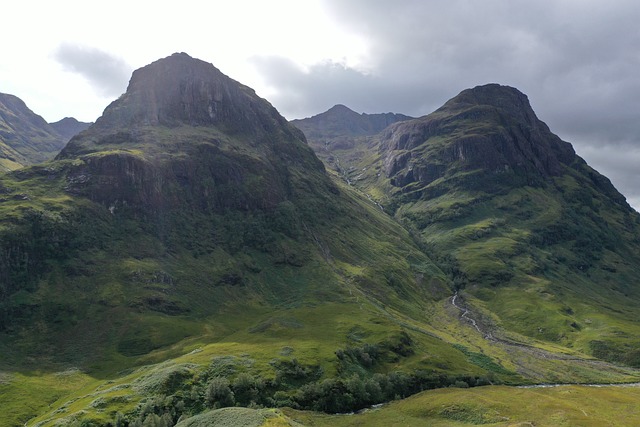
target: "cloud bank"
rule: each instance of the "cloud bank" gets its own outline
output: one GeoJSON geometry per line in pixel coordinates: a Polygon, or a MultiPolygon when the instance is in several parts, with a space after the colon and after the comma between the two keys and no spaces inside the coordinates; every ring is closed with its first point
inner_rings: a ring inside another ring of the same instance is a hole
{"type": "Polygon", "coordinates": [[[615,185],[634,203],[640,199],[637,166],[640,161],[640,41],[640,2],[621,0],[614,3],[589,0],[543,0],[532,2],[505,0],[456,0],[425,2],[421,0],[400,0],[392,2],[379,0],[325,0],[325,7],[338,23],[368,41],[368,48],[363,60],[355,69],[331,61],[302,68],[279,57],[261,57],[253,62],[276,92],[270,99],[289,118],[309,116],[326,110],[336,103],[342,103],[357,111],[370,113],[392,111],[418,116],[428,114],[465,88],[492,82],[513,86],[526,93],[539,116],[558,136],[573,143],[579,154],[598,170],[611,178],[615,185]]]}
{"type": "Polygon", "coordinates": [[[117,97],[125,91],[132,69],[123,59],[112,55],[99,49],[75,44],[65,43],[60,45],[54,54],[54,58],[61,64],[66,71],[74,72],[84,77],[91,86],[99,95],[107,97],[117,97]]]}

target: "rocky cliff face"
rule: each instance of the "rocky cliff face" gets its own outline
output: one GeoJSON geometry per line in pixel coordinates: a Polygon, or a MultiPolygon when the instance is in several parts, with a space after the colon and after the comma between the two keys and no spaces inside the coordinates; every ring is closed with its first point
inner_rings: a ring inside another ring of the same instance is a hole
{"type": "Polygon", "coordinates": [[[484,170],[499,174],[518,175],[531,184],[540,177],[556,176],[561,174],[565,167],[574,161],[575,153],[571,145],[550,132],[549,128],[536,117],[525,95],[513,88],[491,84],[463,91],[435,112],[422,118],[391,126],[382,136],[381,149],[383,153],[384,171],[394,185],[400,187],[416,182],[425,185],[445,176],[449,170],[462,171],[484,170]]]}
{"type": "Polygon", "coordinates": [[[253,90],[227,77],[212,65],[180,53],[157,61],[134,72],[126,93],[107,107],[103,115],[87,130],[70,141],[57,158],[83,160],[83,165],[74,167],[69,176],[68,191],[111,206],[124,204],[157,210],[159,206],[187,206],[223,211],[228,208],[245,210],[271,208],[284,201],[295,197],[295,190],[302,182],[320,180],[320,188],[334,188],[324,173],[324,168],[305,143],[304,135],[290,124],[266,101],[258,97],[253,90]]]}
{"type": "MultiPolygon", "coordinates": [[[[191,57],[184,53],[177,53],[135,71],[131,78],[126,93],[108,107],[93,127],[94,132],[109,131],[117,127],[124,128],[146,126],[156,126],[175,127],[184,125],[214,127],[227,134],[241,134],[256,140],[271,139],[282,133],[287,137],[300,138],[300,133],[288,125],[285,119],[266,101],[258,97],[252,89],[229,78],[211,64],[191,57]]],[[[69,155],[77,144],[72,144],[63,156],[69,155]]]]}
{"type": "Polygon", "coordinates": [[[53,158],[65,144],[66,140],[41,117],[30,110],[22,100],[15,96],[0,93],[0,171],[13,170],[23,166],[42,162],[53,158]]]}

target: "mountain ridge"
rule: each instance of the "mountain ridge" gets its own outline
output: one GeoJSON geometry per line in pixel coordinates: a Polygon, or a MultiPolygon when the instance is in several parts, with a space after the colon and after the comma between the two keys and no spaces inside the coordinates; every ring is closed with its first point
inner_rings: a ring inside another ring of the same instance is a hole
{"type": "Polygon", "coordinates": [[[640,218],[608,179],[591,168],[576,154],[571,146],[552,133],[535,115],[525,95],[513,88],[492,84],[463,91],[434,112],[420,118],[394,124],[363,142],[370,149],[351,157],[351,164],[342,164],[345,180],[379,203],[412,233],[415,238],[437,260],[439,265],[476,305],[475,310],[489,311],[505,328],[532,338],[580,346],[586,352],[605,359],[638,365],[634,351],[639,331],[630,311],[640,294],[637,280],[640,261],[637,256],[640,218]],[[595,312],[608,319],[596,329],[589,319],[595,312]],[[612,324],[620,324],[617,337],[610,329],[612,324]],[[572,305],[583,307],[579,313],[572,305]]]}
{"type": "Polygon", "coordinates": [[[14,95],[0,93],[0,169],[4,171],[16,169],[28,165],[42,162],[50,159],[57,154],[66,142],[64,138],[40,116],[31,111],[23,101],[14,95]]]}
{"type": "Polygon", "coordinates": [[[305,119],[292,120],[290,123],[302,130],[306,137],[309,145],[320,159],[331,169],[335,170],[344,177],[349,172],[345,166],[358,160],[365,156],[369,149],[368,138],[378,133],[392,124],[406,120],[412,119],[412,117],[396,113],[367,114],[365,113],[359,114],[343,105],[339,104],[325,112],[305,119]]]}
{"type": "Polygon", "coordinates": [[[349,117],[322,137],[307,138],[254,92],[204,62],[179,52],[135,71],[126,93],[109,105],[94,125],[74,137],[53,161],[0,176],[0,383],[0,406],[13,408],[0,415],[0,423],[19,425],[176,423],[210,408],[229,406],[287,406],[333,413],[351,411],[432,388],[551,382],[631,382],[640,378],[635,344],[640,328],[632,316],[638,299],[638,219],[604,190],[607,181],[577,158],[527,111],[507,111],[515,102],[522,109],[528,105],[519,94],[503,87],[475,88],[493,95],[467,93],[430,117],[392,123],[380,131],[342,125],[375,117],[381,127],[387,116],[360,115],[340,106],[333,109],[329,126],[340,122],[341,113],[349,117]],[[310,149],[317,141],[334,162],[325,167],[310,149]],[[498,106],[477,105],[499,94],[498,106]],[[531,143],[539,140],[550,152],[537,152],[531,143]],[[486,147],[501,157],[487,160],[486,147]]]}
{"type": "Polygon", "coordinates": [[[66,117],[56,122],[49,123],[49,125],[55,129],[58,133],[68,141],[74,136],[84,130],[88,128],[92,123],[86,122],[81,122],[76,119],[72,117],[66,117]]]}

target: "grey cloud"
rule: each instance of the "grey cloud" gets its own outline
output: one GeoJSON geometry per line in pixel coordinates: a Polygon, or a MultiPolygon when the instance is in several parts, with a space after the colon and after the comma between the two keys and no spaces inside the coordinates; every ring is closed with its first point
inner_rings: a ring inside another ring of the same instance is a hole
{"type": "Polygon", "coordinates": [[[270,98],[282,114],[290,118],[299,118],[316,114],[328,109],[334,105],[342,103],[357,111],[370,112],[406,110],[408,104],[415,110],[420,109],[424,98],[432,98],[438,91],[428,87],[419,92],[411,83],[401,81],[389,82],[378,76],[364,73],[334,62],[329,61],[313,65],[307,70],[301,68],[288,59],[280,57],[255,57],[253,62],[274,87],[278,88],[278,92],[270,98]]]}
{"type": "Polygon", "coordinates": [[[66,43],[59,46],[54,55],[55,58],[66,70],[80,74],[88,81],[97,93],[103,96],[118,96],[125,91],[132,69],[124,60],[120,58],[98,49],[74,44],[68,44],[66,43]]]}
{"type": "Polygon", "coordinates": [[[640,25],[640,1],[622,0],[616,2],[557,0],[522,1],[502,0],[450,0],[444,1],[400,0],[392,2],[385,0],[325,0],[326,9],[343,28],[358,34],[369,42],[368,74],[329,63],[315,65],[305,72],[276,58],[263,58],[255,63],[266,78],[280,92],[272,98],[275,105],[291,118],[320,113],[336,103],[342,103],[358,111],[369,113],[391,111],[419,116],[429,113],[465,88],[492,82],[515,86],[528,95],[535,110],[554,132],[575,145],[577,153],[588,159],[608,159],[593,166],[606,175],[631,201],[640,198],[640,190],[636,190],[639,176],[629,167],[619,168],[626,160],[630,148],[640,147],[640,25]],[[608,153],[599,155],[607,147],[608,153]]]}
{"type": "Polygon", "coordinates": [[[640,180],[640,145],[632,143],[619,143],[599,145],[583,145],[579,154],[585,159],[590,166],[607,176],[612,182],[627,198],[628,203],[640,212],[640,188],[638,184],[640,180]]]}

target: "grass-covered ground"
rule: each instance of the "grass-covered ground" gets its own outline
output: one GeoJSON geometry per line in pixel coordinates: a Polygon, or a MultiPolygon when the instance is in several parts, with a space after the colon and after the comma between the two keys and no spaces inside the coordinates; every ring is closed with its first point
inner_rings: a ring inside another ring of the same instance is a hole
{"type": "Polygon", "coordinates": [[[324,415],[292,411],[284,411],[292,420],[306,426],[415,426],[446,427],[479,425],[501,427],[514,426],[546,426],[550,427],[569,426],[632,426],[640,424],[640,387],[601,387],[569,386],[527,389],[501,386],[490,386],[471,389],[448,389],[429,391],[355,415],[324,415]]]}
{"type": "MultiPolygon", "coordinates": [[[[474,192],[462,187],[487,177],[475,170],[453,173],[422,188],[415,184],[396,190],[382,174],[381,153],[357,153],[365,166],[344,171],[357,189],[327,178],[305,148],[282,142],[272,163],[253,145],[203,129],[143,129],[134,142],[126,132],[76,146],[78,156],[6,175],[0,179],[1,272],[7,280],[1,284],[0,391],[0,425],[48,426],[156,422],[156,416],[176,422],[224,406],[292,407],[328,412],[347,412],[381,402],[397,400],[378,411],[350,417],[289,413],[305,424],[398,422],[452,425],[456,423],[559,423],[575,420],[573,401],[553,395],[563,389],[516,389],[483,385],[546,382],[577,383],[614,383],[638,381],[638,371],[620,365],[637,365],[637,339],[640,329],[633,314],[638,297],[634,235],[638,219],[608,205],[592,186],[583,191],[585,170],[558,179],[546,187],[505,185],[474,192]],[[307,157],[285,171],[273,165],[295,164],[298,148],[307,157]],[[450,301],[456,289],[466,317],[450,301]],[[447,387],[405,400],[400,399],[423,390],[447,387]],[[527,400],[544,402],[541,407],[522,405],[527,400]],[[366,197],[384,202],[385,212],[366,197]],[[118,186],[133,190],[122,195],[118,186]]],[[[613,407],[634,394],[636,389],[569,389],[588,400],[599,396],[613,407]]],[[[290,422],[281,414],[261,412],[255,421],[277,426],[290,422]]],[[[212,413],[193,419],[194,426],[226,413],[232,420],[245,412],[239,409],[212,413]]],[[[448,142],[440,138],[428,151],[433,156],[448,142]]]]}

